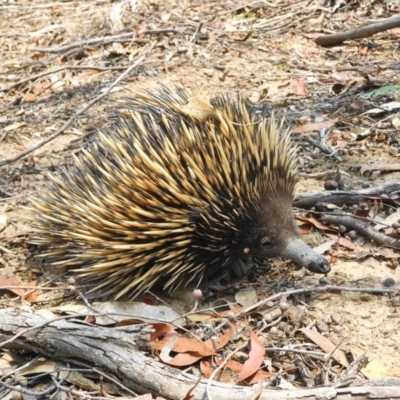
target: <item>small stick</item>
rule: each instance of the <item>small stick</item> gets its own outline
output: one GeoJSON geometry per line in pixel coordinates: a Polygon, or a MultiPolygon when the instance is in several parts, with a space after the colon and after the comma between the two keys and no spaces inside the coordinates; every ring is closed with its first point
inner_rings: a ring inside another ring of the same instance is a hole
{"type": "Polygon", "coordinates": [[[37,74],[21,80],[15,83],[8,87],[1,89],[0,87],[0,92],[7,92],[18,86],[23,84],[40,78],[47,75],[60,72],[67,69],[74,70],[76,69],[81,70],[95,70],[100,71],[119,70],[123,70],[127,68],[125,66],[107,67],[85,66],[66,66],[53,70],[48,70],[44,72],[37,74]]]}
{"type": "Polygon", "coordinates": [[[355,288],[351,287],[330,285],[318,287],[313,287],[298,289],[275,294],[256,303],[242,310],[235,314],[235,318],[238,318],[249,313],[254,310],[259,308],[263,306],[267,303],[273,300],[278,299],[282,297],[287,297],[291,295],[298,294],[313,292],[343,291],[357,292],[366,293],[387,294],[394,293],[394,289],[382,288],[355,288]]]}
{"type": "Polygon", "coordinates": [[[230,353],[218,367],[214,370],[210,376],[207,381],[206,391],[208,399],[208,400],[212,400],[211,391],[210,393],[211,383],[219,371],[223,369],[231,358],[239,351],[244,349],[248,345],[247,341],[245,344],[239,347],[238,347],[230,353]]]}
{"type": "Polygon", "coordinates": [[[196,29],[196,30],[193,35],[191,39],[190,40],[191,42],[195,42],[196,37],[198,33],[201,29],[203,24],[204,23],[200,22],[196,29]]]}
{"type": "MultiPolygon", "coordinates": [[[[67,45],[59,47],[45,48],[34,48],[34,51],[38,52],[55,54],[65,52],[74,48],[83,47],[91,45],[104,44],[112,43],[119,40],[124,39],[130,39],[136,35],[136,32],[132,32],[126,33],[120,35],[112,36],[108,36],[101,38],[91,39],[77,42],[67,45]]],[[[135,43],[146,43],[148,42],[141,39],[133,39],[135,43]]]]}

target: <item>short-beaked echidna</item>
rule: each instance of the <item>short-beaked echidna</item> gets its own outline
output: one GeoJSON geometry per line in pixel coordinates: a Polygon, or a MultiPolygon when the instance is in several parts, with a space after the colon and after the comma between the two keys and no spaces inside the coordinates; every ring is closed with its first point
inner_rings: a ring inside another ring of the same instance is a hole
{"type": "Polygon", "coordinates": [[[257,111],[239,97],[217,96],[209,102],[190,96],[185,89],[162,89],[137,94],[130,99],[120,101],[113,123],[98,134],[90,145],[74,158],[73,165],[60,177],[52,177],[52,183],[33,200],[36,235],[32,242],[44,248],[43,255],[50,265],[75,270],[78,282],[89,285],[95,296],[110,295],[117,298],[126,293],[135,296],[159,285],[169,291],[191,282],[197,284],[225,268],[238,272],[250,258],[286,257],[315,272],[325,273],[330,271],[329,263],[302,241],[297,229],[292,209],[292,198],[297,177],[295,148],[291,146],[289,132],[283,132],[266,111],[257,111]]]}

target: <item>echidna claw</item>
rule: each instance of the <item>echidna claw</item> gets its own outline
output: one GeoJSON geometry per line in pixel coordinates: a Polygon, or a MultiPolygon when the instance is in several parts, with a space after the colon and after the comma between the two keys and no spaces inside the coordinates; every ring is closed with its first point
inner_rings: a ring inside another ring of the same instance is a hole
{"type": "Polygon", "coordinates": [[[236,278],[241,279],[246,276],[249,272],[249,268],[246,265],[244,261],[240,259],[236,259],[227,266],[227,269],[232,272],[236,278]]]}

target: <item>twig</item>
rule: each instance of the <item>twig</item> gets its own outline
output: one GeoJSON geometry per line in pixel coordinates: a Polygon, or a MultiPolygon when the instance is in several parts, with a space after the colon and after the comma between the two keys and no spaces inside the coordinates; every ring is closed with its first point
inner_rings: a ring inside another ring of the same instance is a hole
{"type": "Polygon", "coordinates": [[[299,176],[306,178],[321,179],[327,176],[329,176],[335,173],[340,173],[340,175],[350,176],[350,174],[344,171],[340,170],[339,171],[335,169],[336,170],[328,170],[319,172],[311,173],[299,173],[299,176]]]}
{"type": "Polygon", "coordinates": [[[174,33],[179,34],[185,36],[185,33],[177,29],[171,28],[166,28],[164,29],[159,29],[143,31],[142,34],[147,35],[157,35],[167,33],[174,33]]]}
{"type": "Polygon", "coordinates": [[[70,286],[50,287],[37,286],[37,287],[28,286],[20,285],[2,285],[1,287],[0,285],[0,290],[11,290],[16,289],[29,290],[32,292],[37,290],[44,291],[48,290],[51,291],[66,290],[70,290],[74,287],[70,286]]]}
{"type": "Polygon", "coordinates": [[[13,9],[18,10],[25,9],[29,9],[29,11],[46,8],[45,9],[47,10],[53,7],[58,7],[65,6],[67,2],[61,1],[63,2],[55,2],[51,3],[47,2],[44,4],[33,5],[29,3],[30,4],[5,4],[9,2],[4,2],[4,4],[6,5],[0,5],[0,9],[8,9],[6,10],[13,9]]]}
{"type": "Polygon", "coordinates": [[[20,392],[20,393],[28,395],[35,397],[40,397],[45,398],[48,396],[44,396],[51,393],[56,387],[55,385],[51,385],[42,391],[37,391],[24,388],[19,384],[16,386],[11,385],[1,380],[0,385],[1,386],[3,386],[7,389],[20,392]]]}
{"type": "Polygon", "coordinates": [[[282,292],[275,294],[256,303],[242,310],[235,314],[235,318],[238,318],[249,313],[254,310],[259,308],[263,306],[267,303],[274,300],[278,299],[282,297],[287,297],[291,295],[313,292],[343,291],[357,292],[364,293],[387,294],[394,293],[394,289],[382,288],[355,288],[351,287],[330,285],[325,286],[305,288],[282,292]]]}
{"type": "Polygon", "coordinates": [[[153,43],[145,54],[144,54],[112,83],[104,92],[92,100],[74,114],[60,129],[50,136],[41,142],[38,143],[14,157],[0,162],[0,167],[14,162],[18,160],[41,147],[51,141],[65,131],[74,121],[77,117],[87,111],[90,107],[103,98],[109,94],[113,87],[114,87],[121,81],[135,68],[143,62],[145,58],[149,55],[154,46],[153,43]]]}
{"type": "Polygon", "coordinates": [[[197,35],[200,30],[201,30],[203,24],[204,23],[200,22],[195,31],[191,39],[189,40],[194,43],[197,35]]]}
{"type": "Polygon", "coordinates": [[[16,255],[9,250],[2,246],[0,246],[0,252],[3,252],[8,254],[12,256],[12,257],[16,257],[16,255]]]}
{"type": "Polygon", "coordinates": [[[337,388],[345,386],[347,386],[352,383],[356,378],[357,380],[357,373],[368,364],[369,360],[368,354],[367,353],[363,353],[363,354],[352,362],[345,373],[335,382],[334,387],[337,388]]]}
{"type": "Polygon", "coordinates": [[[328,353],[323,366],[324,369],[328,369],[328,365],[329,361],[333,358],[334,360],[334,354],[338,352],[335,351],[338,350],[342,344],[343,343],[346,341],[349,336],[348,334],[346,337],[342,337],[340,341],[338,341],[333,349],[328,353]]]}
{"type": "MultiPolygon", "coordinates": [[[[119,35],[111,36],[107,36],[103,38],[91,39],[73,43],[69,45],[59,47],[45,48],[34,48],[34,51],[38,52],[47,53],[51,53],[55,54],[60,53],[79,47],[83,47],[92,45],[113,43],[122,39],[129,39],[133,38],[136,34],[136,32],[129,32],[131,33],[126,33],[119,35]]],[[[148,43],[148,40],[138,39],[132,39],[136,43],[148,43]]]]}
{"type": "Polygon", "coordinates": [[[25,369],[30,367],[35,364],[40,357],[39,355],[31,359],[25,363],[17,367],[10,371],[8,371],[2,375],[1,379],[3,380],[1,381],[6,381],[7,378],[25,369]]]}
{"type": "Polygon", "coordinates": [[[211,383],[214,379],[218,372],[225,367],[229,360],[239,351],[247,347],[248,343],[246,342],[245,344],[239,347],[238,347],[229,354],[224,360],[212,373],[208,379],[206,389],[208,400],[212,400],[211,392],[210,391],[211,383]]]}
{"type": "Polygon", "coordinates": [[[138,395],[126,386],[122,384],[119,380],[104,372],[97,368],[93,368],[94,373],[95,372],[104,378],[112,382],[124,390],[125,390],[133,395],[137,395],[136,396],[138,395]]]}
{"type": "Polygon", "coordinates": [[[96,70],[100,71],[117,70],[123,70],[127,68],[125,66],[107,67],[85,66],[66,66],[53,70],[49,70],[29,77],[21,80],[17,82],[6,88],[0,89],[0,92],[7,92],[18,86],[23,84],[40,78],[47,75],[60,72],[67,69],[74,70],[74,69],[85,70],[96,70]]]}
{"type": "Polygon", "coordinates": [[[301,350],[288,348],[271,347],[267,347],[263,349],[266,351],[264,352],[276,352],[289,353],[305,355],[316,358],[320,360],[324,360],[326,353],[314,351],[305,350],[301,350]]]}
{"type": "Polygon", "coordinates": [[[28,197],[34,194],[36,192],[30,192],[18,195],[13,196],[13,195],[6,192],[0,189],[0,195],[4,195],[3,194],[7,196],[7,198],[1,199],[0,197],[0,203],[23,197],[28,197]]]}
{"type": "Polygon", "coordinates": [[[339,161],[341,161],[340,157],[339,157],[335,155],[335,151],[332,152],[331,150],[320,144],[316,141],[309,137],[305,136],[302,136],[298,138],[294,138],[294,141],[299,142],[303,141],[308,143],[317,148],[327,155],[328,156],[333,157],[339,161]]]}

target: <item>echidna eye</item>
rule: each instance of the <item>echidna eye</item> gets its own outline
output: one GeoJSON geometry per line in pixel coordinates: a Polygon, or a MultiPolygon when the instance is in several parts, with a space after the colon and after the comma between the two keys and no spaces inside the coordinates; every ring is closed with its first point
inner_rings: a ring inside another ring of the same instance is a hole
{"type": "Polygon", "coordinates": [[[263,237],[261,240],[261,245],[264,247],[273,247],[273,243],[266,237],[263,237]]]}

